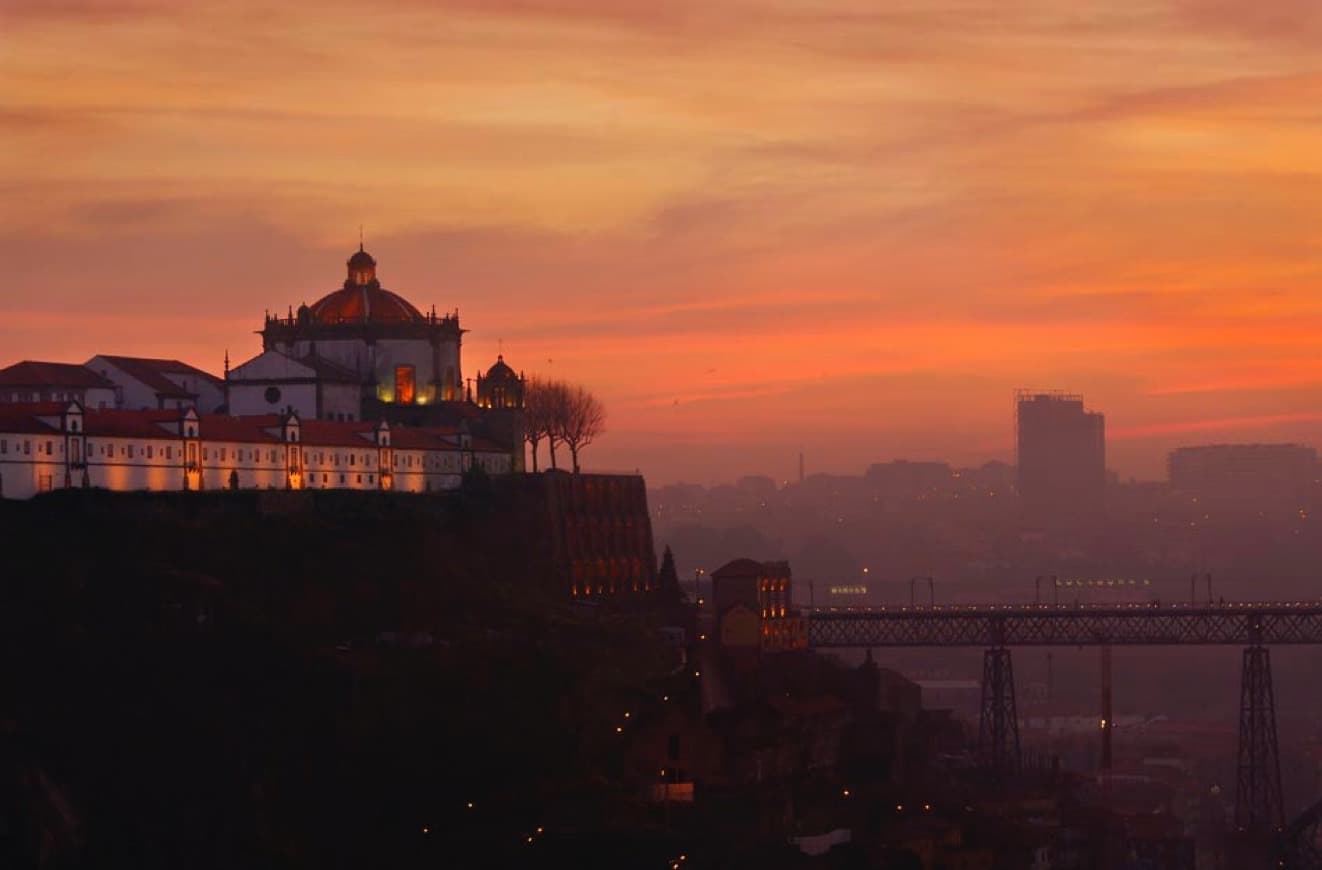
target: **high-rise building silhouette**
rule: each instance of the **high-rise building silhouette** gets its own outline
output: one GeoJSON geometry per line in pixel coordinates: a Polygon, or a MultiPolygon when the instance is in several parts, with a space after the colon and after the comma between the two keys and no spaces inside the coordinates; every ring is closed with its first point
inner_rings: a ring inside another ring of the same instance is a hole
{"type": "Polygon", "coordinates": [[[1055,392],[1019,391],[1016,396],[1017,418],[1018,491],[1026,519],[1037,523],[1050,524],[1088,518],[1097,514],[1102,508],[1106,481],[1104,419],[1103,414],[1085,409],[1082,396],[1055,392]]]}
{"type": "Polygon", "coordinates": [[[1217,506],[1239,506],[1252,509],[1276,506],[1302,510],[1319,471],[1317,449],[1295,444],[1217,444],[1175,448],[1168,456],[1168,469],[1171,486],[1177,494],[1217,506]]]}

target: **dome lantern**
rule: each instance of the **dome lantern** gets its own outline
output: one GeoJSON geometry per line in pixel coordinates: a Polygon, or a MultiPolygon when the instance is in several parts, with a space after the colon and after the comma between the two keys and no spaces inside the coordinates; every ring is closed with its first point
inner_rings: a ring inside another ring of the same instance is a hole
{"type": "Polygon", "coordinates": [[[347,261],[348,276],[346,282],[346,286],[366,286],[376,281],[376,261],[365,251],[361,243],[359,251],[355,252],[347,261]]]}

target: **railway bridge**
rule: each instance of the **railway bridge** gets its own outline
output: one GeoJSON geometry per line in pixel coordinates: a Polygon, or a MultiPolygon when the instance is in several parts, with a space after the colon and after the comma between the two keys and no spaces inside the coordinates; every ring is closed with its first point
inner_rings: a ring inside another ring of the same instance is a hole
{"type": "Polygon", "coordinates": [[[979,647],[985,649],[978,748],[988,766],[1003,772],[1020,767],[1020,743],[1010,647],[1020,646],[1096,646],[1102,649],[1103,707],[1101,720],[1103,767],[1109,766],[1112,724],[1110,712],[1110,649],[1115,646],[1229,645],[1243,647],[1237,763],[1235,824],[1243,832],[1266,833],[1284,828],[1280,766],[1269,646],[1322,644],[1322,601],[1286,601],[1191,604],[1125,603],[1104,605],[1052,604],[809,608],[806,612],[809,645],[815,648],[905,647],[979,647]]]}

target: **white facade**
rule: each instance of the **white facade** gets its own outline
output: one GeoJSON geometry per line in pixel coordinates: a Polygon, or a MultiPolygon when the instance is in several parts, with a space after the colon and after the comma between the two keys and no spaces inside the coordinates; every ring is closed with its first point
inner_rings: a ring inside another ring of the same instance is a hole
{"type": "Polygon", "coordinates": [[[41,387],[18,387],[12,388],[0,386],[0,403],[35,403],[52,401],[59,402],[77,402],[81,405],[88,408],[104,409],[116,407],[116,390],[112,387],[88,387],[45,385],[41,387]]]}
{"type": "Polygon", "coordinates": [[[258,414],[292,412],[303,418],[354,421],[359,419],[362,392],[361,385],[350,379],[335,380],[327,376],[324,362],[320,370],[305,360],[296,359],[278,351],[270,350],[229,371],[227,380],[228,413],[240,416],[258,414]]]}
{"type": "Polygon", "coordinates": [[[77,402],[88,408],[114,408],[116,404],[116,388],[114,383],[82,365],[68,363],[25,360],[0,369],[0,403],[77,402]]]}
{"type": "Polygon", "coordinates": [[[220,379],[179,361],[104,355],[97,355],[86,361],[85,367],[113,382],[116,387],[116,407],[123,409],[201,408],[205,412],[213,412],[225,402],[223,384],[220,379]]]}
{"type": "Polygon", "coordinates": [[[295,415],[226,416],[198,414],[194,411],[85,411],[78,403],[8,404],[0,414],[0,498],[21,499],[56,489],[91,487],[122,491],[145,490],[165,491],[229,489],[235,483],[242,489],[291,489],[314,488],[424,492],[457,488],[464,472],[475,463],[492,475],[511,472],[511,457],[496,445],[475,444],[464,432],[417,429],[391,431],[390,425],[317,421],[304,423],[295,415]],[[397,437],[407,446],[395,447],[392,438],[397,437]]]}

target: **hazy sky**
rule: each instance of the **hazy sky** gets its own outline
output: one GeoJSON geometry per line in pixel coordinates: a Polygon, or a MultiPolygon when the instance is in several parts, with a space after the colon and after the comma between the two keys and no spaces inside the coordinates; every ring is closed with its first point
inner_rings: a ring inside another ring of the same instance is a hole
{"type": "Polygon", "coordinates": [[[1072,389],[1107,416],[1111,465],[1125,475],[1160,477],[1169,446],[1216,441],[1322,440],[1322,5],[1313,0],[448,0],[191,3],[181,0],[0,0],[0,365],[25,358],[81,361],[97,352],[176,356],[213,370],[258,353],[262,311],[312,301],[339,284],[362,223],[383,283],[423,308],[458,309],[467,328],[465,376],[493,362],[499,340],[514,366],[586,382],[608,401],[611,430],[587,464],[642,469],[653,482],[721,480],[756,470],[791,476],[801,446],[811,470],[852,472],[887,458],[1012,459],[1012,392],[1018,386],[1072,389]]]}

